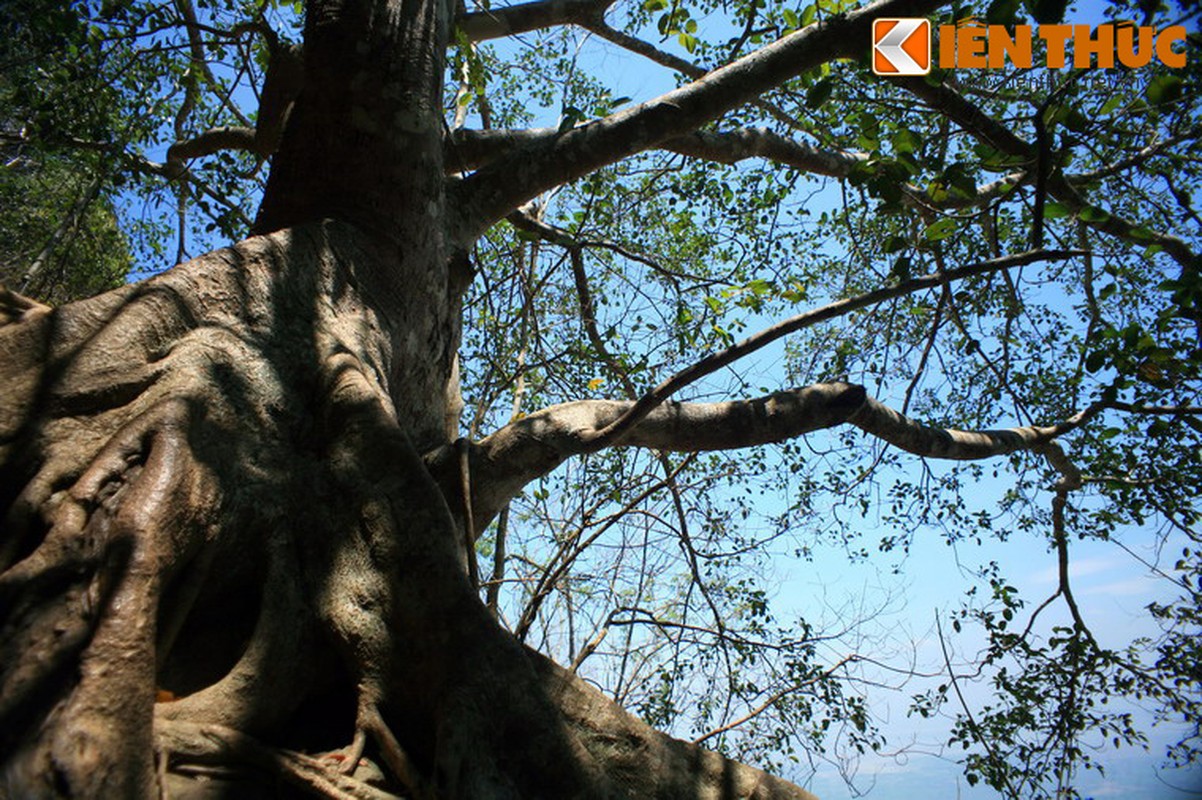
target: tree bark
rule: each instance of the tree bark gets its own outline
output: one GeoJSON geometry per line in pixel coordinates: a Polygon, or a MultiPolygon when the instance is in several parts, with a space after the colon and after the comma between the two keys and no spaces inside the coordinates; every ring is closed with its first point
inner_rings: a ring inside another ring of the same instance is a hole
{"type": "MultiPolygon", "coordinates": [[[[147,796],[156,790],[154,725],[160,727],[159,757],[177,763],[166,744],[182,725],[219,726],[284,746],[333,749],[364,732],[415,797],[727,796],[806,797],[793,786],[650,731],[572,676],[526,650],[495,624],[466,578],[457,524],[412,443],[421,428],[398,410],[389,377],[400,372],[389,332],[399,324],[371,302],[370,277],[391,254],[346,224],[329,222],[283,230],[203,257],[144,284],[55,311],[34,308],[0,330],[8,380],[0,431],[3,485],[21,490],[7,497],[0,582],[3,787],[13,796],[147,796]],[[345,708],[321,708],[321,697],[344,697],[345,708]]],[[[405,366],[418,380],[433,360],[405,366]]]]}

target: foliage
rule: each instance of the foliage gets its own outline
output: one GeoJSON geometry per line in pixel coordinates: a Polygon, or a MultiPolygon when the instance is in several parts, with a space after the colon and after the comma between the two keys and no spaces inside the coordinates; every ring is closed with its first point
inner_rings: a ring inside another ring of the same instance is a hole
{"type": "Polygon", "coordinates": [[[69,115],[71,126],[100,124],[89,120],[86,106],[97,101],[97,86],[84,81],[65,64],[60,75],[49,75],[43,61],[30,56],[47,49],[47,37],[69,41],[79,38],[78,18],[61,10],[8,4],[0,31],[0,121],[7,141],[0,141],[4,163],[0,171],[0,283],[52,302],[87,297],[122,284],[131,264],[129,249],[114,212],[106,164],[97,155],[30,148],[20,141],[29,129],[44,129],[67,124],[52,115],[69,115]],[[39,90],[49,83],[61,86],[70,97],[39,98],[39,90]],[[25,13],[41,25],[16,24],[16,18],[25,13]]]}

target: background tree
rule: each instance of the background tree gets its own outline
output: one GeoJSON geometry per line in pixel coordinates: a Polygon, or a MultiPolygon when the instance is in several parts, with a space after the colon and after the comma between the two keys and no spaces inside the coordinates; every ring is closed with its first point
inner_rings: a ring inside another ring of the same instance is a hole
{"type": "Polygon", "coordinates": [[[103,159],[91,154],[41,147],[29,148],[25,141],[29,127],[50,129],[61,123],[53,117],[70,119],[72,125],[88,125],[88,105],[96,102],[102,94],[94,80],[81,81],[76,73],[69,84],[65,80],[69,65],[51,66],[33,55],[47,52],[50,39],[56,46],[73,45],[82,23],[72,12],[61,9],[14,6],[5,9],[0,46],[0,111],[5,137],[0,143],[3,168],[0,172],[0,232],[0,282],[40,299],[60,302],[87,296],[122,285],[131,265],[129,250],[107,195],[113,188],[113,177],[105,177],[103,159]],[[40,25],[18,24],[19,13],[40,21],[40,25]]]}
{"type": "MultiPolygon", "coordinates": [[[[27,0],[7,5],[5,148],[88,177],[82,197],[144,196],[148,216],[124,219],[138,255],[182,262],[148,280],[55,309],[6,291],[0,405],[0,786],[16,796],[126,796],[218,790],[362,797],[809,797],[781,777],[794,763],[882,746],[867,700],[873,659],[851,613],[842,630],[779,615],[766,582],[774,554],[837,540],[853,557],[891,559],[922,529],[958,542],[1034,537],[1059,575],[1050,597],[1023,597],[994,564],[940,634],[946,677],[913,699],[917,716],[952,710],[967,777],[1013,797],[1070,796],[1100,743],[1140,745],[1145,733],[1132,701],[1167,719],[1199,719],[1197,658],[1200,309],[1196,43],[1181,42],[1187,65],[1121,71],[937,72],[926,79],[876,79],[865,66],[869,24],[877,16],[1055,22],[1067,13],[1057,3],[966,5],[890,0],[871,5],[574,0],[466,9],[430,0],[313,1],[301,10],[266,2],[56,4],[27,0]],[[1083,614],[1071,588],[1071,550],[1084,538],[1114,542],[1166,583],[1144,639],[1115,643],[1083,614]],[[596,40],[666,68],[663,94],[630,100],[589,65],[596,40]],[[953,660],[945,634],[980,636],[985,650],[972,665],[953,660]],[[995,503],[965,490],[990,470],[1008,489],[995,503]],[[985,680],[995,697],[978,704],[964,687],[985,680]],[[220,236],[238,243],[187,260],[220,236]]],[[[1143,3],[1108,11],[1150,25],[1194,24],[1177,10],[1143,3]]],[[[1189,762],[1198,742],[1187,735],[1169,755],[1189,762]]]]}

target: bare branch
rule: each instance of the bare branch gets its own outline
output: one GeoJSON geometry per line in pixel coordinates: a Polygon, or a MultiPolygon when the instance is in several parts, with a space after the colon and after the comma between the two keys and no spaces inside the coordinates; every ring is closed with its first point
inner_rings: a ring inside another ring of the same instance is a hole
{"type": "MultiPolygon", "coordinates": [[[[681,452],[725,450],[784,440],[842,423],[863,405],[865,395],[863,387],[833,382],[747,400],[716,403],[669,403],[643,416],[622,440],[621,444],[681,452]]],[[[471,463],[474,517],[478,530],[482,530],[503,505],[530,482],[552,471],[567,458],[595,450],[596,434],[624,416],[637,404],[630,401],[584,400],[553,406],[512,422],[473,446],[471,463]]],[[[450,467],[453,455],[449,450],[428,457],[432,472],[438,474],[450,467]]]]}
{"type": "Polygon", "coordinates": [[[224,150],[242,150],[256,153],[254,129],[240,126],[220,126],[208,130],[192,138],[178,141],[171,145],[167,153],[167,161],[178,161],[205,156],[224,150]]]}
{"type": "MultiPolygon", "coordinates": [[[[867,160],[867,154],[850,151],[820,149],[763,127],[718,131],[696,131],[660,142],[655,149],[729,165],[751,158],[761,158],[811,173],[841,179],[846,178],[856,164],[867,160]]],[[[519,148],[534,149],[548,142],[561,133],[555,128],[456,130],[447,139],[446,163],[448,171],[463,172],[479,169],[499,159],[510,156],[519,148]]],[[[1005,195],[1028,179],[1027,172],[1019,171],[978,187],[970,197],[952,196],[935,200],[917,185],[903,185],[904,200],[931,208],[954,209],[980,206],[1005,195]]],[[[1069,176],[1070,181],[1077,180],[1077,176],[1069,176]]]]}
{"type": "Polygon", "coordinates": [[[759,157],[812,173],[840,178],[846,177],[856,163],[865,160],[866,156],[857,153],[819,150],[799,141],[782,136],[764,128],[745,128],[733,132],[721,133],[699,131],[664,142],[660,147],[673,152],[726,164],[733,164],[749,158],[759,157]]]}
{"type": "Polygon", "coordinates": [[[596,450],[617,442],[649,412],[681,388],[716,371],[786,335],[834,318],[899,297],[953,281],[1046,260],[1061,260],[1083,255],[1082,251],[1029,251],[916,278],[849,298],[839,300],[780,322],[722,351],[710,355],[661,383],[645,394],[620,418],[594,434],[590,443],[596,450]]]}
{"type": "Polygon", "coordinates": [[[796,32],[672,92],[588,124],[567,131],[524,151],[502,158],[452,187],[453,199],[449,206],[462,209],[460,223],[452,238],[462,242],[474,241],[485,228],[539,193],[673,138],[690,132],[730,110],[758,98],[761,94],[806,70],[853,51],[865,42],[872,19],[878,16],[918,16],[938,6],[938,0],[884,0],[796,32]]]}
{"type": "Polygon", "coordinates": [[[470,42],[478,42],[560,25],[571,24],[584,25],[588,22],[601,19],[614,0],[539,0],[506,7],[496,8],[460,15],[456,21],[457,27],[470,42]]]}
{"type": "MultiPolygon", "coordinates": [[[[855,164],[866,159],[864,154],[838,151],[824,151],[764,128],[743,128],[728,132],[697,131],[667,140],[657,145],[658,149],[725,164],[734,164],[749,158],[760,157],[812,173],[841,178],[846,177],[855,164]]],[[[448,141],[448,169],[463,171],[480,168],[495,160],[509,155],[517,148],[533,148],[550,141],[560,133],[554,128],[517,130],[457,130],[448,141]]]]}
{"type": "Polygon", "coordinates": [[[1050,426],[1026,426],[1000,430],[966,431],[925,426],[912,420],[871,398],[867,398],[862,407],[849,417],[848,422],[870,434],[899,448],[920,456],[950,460],[978,460],[1024,450],[1034,450],[1045,453],[1051,440],[1080,426],[1100,410],[1101,406],[1091,407],[1066,421],[1050,426]]]}
{"type": "MultiPolygon", "coordinates": [[[[925,426],[868,397],[863,386],[828,382],[752,399],[714,403],[671,403],[660,406],[642,418],[622,439],[619,446],[640,446],[660,451],[689,452],[728,450],[779,442],[846,423],[918,456],[950,460],[978,460],[1025,450],[1042,453],[1065,474],[1065,481],[1079,488],[1081,477],[1069,464],[1053,440],[1085,423],[1103,408],[1095,405],[1063,422],[1047,426],[1027,426],[997,430],[971,431],[925,426]]],[[[513,422],[471,447],[472,505],[476,536],[530,482],[544,476],[572,456],[595,451],[596,434],[629,413],[636,404],[629,401],[585,400],[553,406],[513,422]]],[[[457,469],[455,447],[445,447],[427,456],[427,465],[437,477],[457,469]]]]}

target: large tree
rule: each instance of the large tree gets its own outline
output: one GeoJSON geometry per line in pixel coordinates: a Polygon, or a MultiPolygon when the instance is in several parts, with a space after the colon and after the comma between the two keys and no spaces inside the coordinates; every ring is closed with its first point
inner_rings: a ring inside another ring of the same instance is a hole
{"type": "MultiPolygon", "coordinates": [[[[439,0],[311,0],[295,30],[285,8],[261,2],[57,4],[20,0],[5,7],[28,50],[7,57],[25,83],[3,112],[5,147],[98,159],[107,178],[170,195],[181,263],[150,279],[55,309],[7,290],[0,299],[0,792],[8,796],[130,797],[218,790],[358,797],[810,797],[803,789],[703,746],[767,763],[846,724],[856,748],[873,744],[863,704],[842,678],[864,652],[829,661],[806,625],[776,637],[763,588],[741,571],[784,530],[812,527],[853,543],[848,507],[911,531],[922,521],[946,524],[949,538],[1015,534],[1044,540],[1059,577],[1053,594],[1026,609],[1002,574],[984,573],[985,592],[953,621],[982,630],[988,643],[973,671],[991,678],[1000,701],[974,710],[961,694],[962,669],[915,704],[924,715],[958,695],[968,774],[1014,797],[1069,790],[1092,736],[1137,743],[1143,735],[1128,709],[1101,706],[1124,693],[1197,720],[1198,545],[1200,311],[1196,46],[1182,39],[1185,68],[1149,64],[1104,82],[1079,71],[936,72],[927,78],[875,79],[865,65],[872,19],[928,15],[948,24],[975,11],[930,0],[882,0],[876,4],[652,1],[622,10],[603,0],[553,0],[469,9],[439,0]],[[1159,634],[1119,647],[1096,634],[1071,593],[1069,544],[1078,537],[1121,539],[1131,525],[1182,551],[1150,566],[1172,589],[1150,612],[1159,634]],[[577,63],[572,36],[582,31],[677,75],[676,88],[632,105],[577,63]],[[959,489],[976,467],[886,481],[889,468],[914,457],[972,462],[1003,456],[1013,488],[994,509],[972,509],[959,489]],[[760,523],[721,484],[779,474],[780,513],[760,523]],[[196,229],[238,237],[235,244],[183,261],[196,229]],[[805,202],[808,175],[843,186],[843,203],[805,202]],[[537,104],[559,104],[558,126],[517,128],[537,104]],[[740,365],[771,345],[782,366],[767,378],[740,365]],[[704,686],[692,732],[679,714],[680,695],[704,686]],[[613,698],[696,741],[659,734],[613,698]],[[564,667],[524,642],[536,627],[564,667]],[[640,630],[604,656],[610,629],[640,630]]],[[[1171,8],[1114,8],[1150,26],[1176,22],[1171,8]]],[[[1001,24],[1025,19],[1016,2],[974,9],[1001,24]]],[[[1057,22],[1065,8],[1036,1],[1029,14],[1057,22]]]]}

